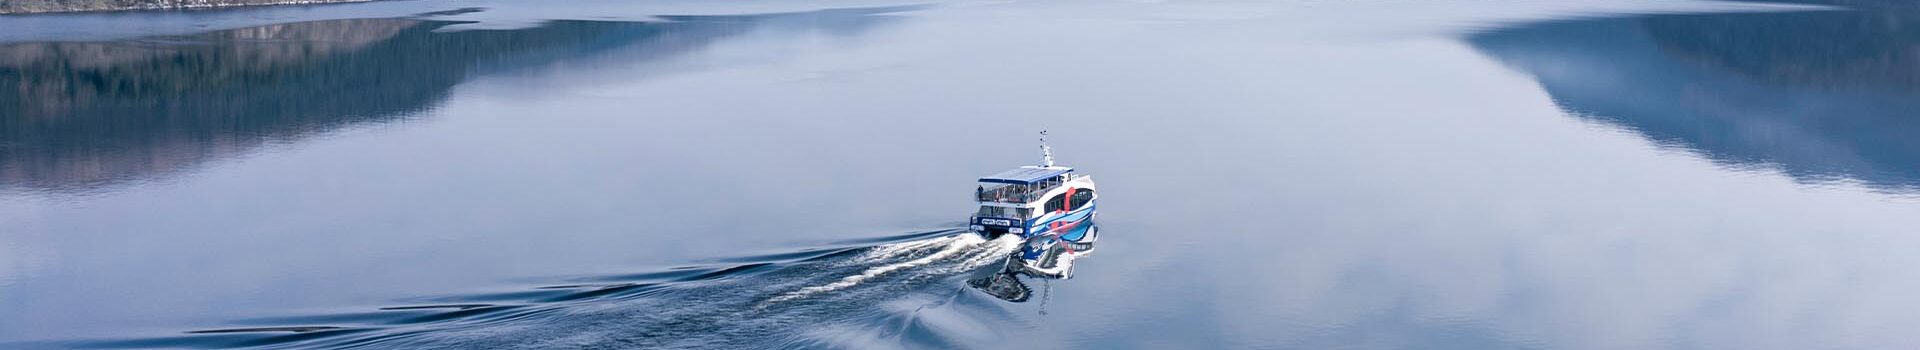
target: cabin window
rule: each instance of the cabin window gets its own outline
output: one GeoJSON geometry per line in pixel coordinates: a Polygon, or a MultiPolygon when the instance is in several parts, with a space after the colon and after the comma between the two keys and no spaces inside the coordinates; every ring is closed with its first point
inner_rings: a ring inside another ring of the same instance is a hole
{"type": "Polygon", "coordinates": [[[1063,182],[1059,177],[1054,177],[1041,180],[1035,183],[1035,189],[1049,189],[1059,185],[1063,182]]]}
{"type": "Polygon", "coordinates": [[[1031,210],[1027,208],[1019,208],[992,206],[981,206],[977,216],[984,217],[1006,218],[1025,219],[1029,217],[1031,210]]]}
{"type": "Polygon", "coordinates": [[[1065,207],[1066,196],[1062,195],[1055,195],[1047,200],[1044,206],[1044,212],[1053,212],[1063,210],[1065,207]]]}
{"type": "Polygon", "coordinates": [[[1011,184],[1003,183],[992,183],[982,182],[977,189],[977,200],[984,202],[1017,203],[1025,203],[1028,190],[1026,185],[1011,184]]]}
{"type": "Polygon", "coordinates": [[[1069,201],[1071,205],[1071,210],[1079,210],[1094,199],[1094,191],[1091,189],[1075,189],[1074,192],[1069,201]]]}

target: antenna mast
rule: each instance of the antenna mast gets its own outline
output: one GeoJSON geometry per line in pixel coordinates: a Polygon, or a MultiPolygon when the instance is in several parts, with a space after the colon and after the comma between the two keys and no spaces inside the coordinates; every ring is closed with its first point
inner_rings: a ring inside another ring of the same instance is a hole
{"type": "Polygon", "coordinates": [[[1050,147],[1046,141],[1047,131],[1043,130],[1040,133],[1041,149],[1043,153],[1043,158],[1042,167],[1054,167],[1054,162],[1050,147]]]}

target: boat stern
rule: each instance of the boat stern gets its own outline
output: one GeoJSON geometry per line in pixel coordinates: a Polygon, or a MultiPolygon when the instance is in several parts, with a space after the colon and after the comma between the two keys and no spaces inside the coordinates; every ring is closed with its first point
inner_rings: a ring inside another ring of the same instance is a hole
{"type": "Polygon", "coordinates": [[[974,216],[970,218],[969,230],[980,235],[985,239],[992,240],[1009,233],[1024,236],[1027,232],[1025,225],[1025,220],[1009,218],[988,217],[974,216]]]}

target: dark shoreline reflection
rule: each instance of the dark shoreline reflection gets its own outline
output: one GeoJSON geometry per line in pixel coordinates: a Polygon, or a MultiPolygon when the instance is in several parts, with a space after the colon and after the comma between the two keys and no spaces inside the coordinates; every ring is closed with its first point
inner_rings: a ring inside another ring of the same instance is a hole
{"type": "Polygon", "coordinates": [[[1467,39],[1478,49],[1519,70],[1531,74],[1562,108],[1581,118],[1622,126],[1658,143],[1697,151],[1716,162],[1740,168],[1775,168],[1801,181],[1816,182],[1850,179],[1882,191],[1908,192],[1920,186],[1920,116],[1920,14],[1902,11],[1813,11],[1809,12],[1671,15],[1548,22],[1475,34],[1467,39]]]}
{"type": "Polygon", "coordinates": [[[402,18],[334,20],[280,24],[132,41],[25,43],[0,45],[0,189],[69,193],[168,176],[210,161],[239,155],[261,146],[352,125],[401,119],[435,107],[459,82],[490,73],[612,52],[622,55],[624,64],[674,57],[773,23],[791,23],[795,30],[840,35],[857,34],[885,20],[870,15],[905,10],[897,7],[736,16],[672,16],[661,22],[557,21],[526,29],[435,32],[457,22],[402,18]]]}

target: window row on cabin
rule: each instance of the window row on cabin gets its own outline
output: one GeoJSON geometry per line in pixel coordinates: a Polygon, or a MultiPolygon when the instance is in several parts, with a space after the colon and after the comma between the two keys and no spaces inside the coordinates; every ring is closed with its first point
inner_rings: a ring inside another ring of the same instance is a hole
{"type": "Polygon", "coordinates": [[[1052,212],[1064,210],[1077,210],[1083,207],[1093,199],[1093,189],[1074,189],[1071,198],[1067,198],[1064,194],[1060,195],[1054,195],[1047,200],[1044,206],[1044,212],[1052,212]]]}

